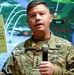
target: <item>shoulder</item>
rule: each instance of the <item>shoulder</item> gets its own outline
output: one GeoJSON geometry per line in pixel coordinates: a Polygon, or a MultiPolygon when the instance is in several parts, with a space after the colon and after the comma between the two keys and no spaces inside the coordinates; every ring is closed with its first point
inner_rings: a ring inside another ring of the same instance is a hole
{"type": "Polygon", "coordinates": [[[52,34],[52,38],[54,38],[54,41],[57,43],[69,46],[73,45],[72,44],[71,42],[63,38],[52,34]]]}
{"type": "Polygon", "coordinates": [[[19,55],[24,53],[26,46],[30,45],[29,44],[30,39],[28,39],[25,41],[20,43],[14,48],[12,53],[15,55],[19,55]]]}

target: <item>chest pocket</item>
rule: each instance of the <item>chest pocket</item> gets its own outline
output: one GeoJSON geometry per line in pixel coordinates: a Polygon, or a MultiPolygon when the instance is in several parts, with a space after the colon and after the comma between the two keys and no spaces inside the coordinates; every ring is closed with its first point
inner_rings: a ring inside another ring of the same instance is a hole
{"type": "Polygon", "coordinates": [[[60,67],[66,68],[66,60],[68,52],[66,47],[64,46],[63,46],[59,49],[50,49],[49,52],[48,57],[50,62],[59,66],[60,67]]]}

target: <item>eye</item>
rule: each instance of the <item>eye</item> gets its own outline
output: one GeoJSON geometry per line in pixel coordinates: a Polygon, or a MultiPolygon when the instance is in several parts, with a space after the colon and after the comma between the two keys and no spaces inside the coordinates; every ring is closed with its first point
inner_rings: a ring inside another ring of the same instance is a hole
{"type": "Polygon", "coordinates": [[[37,15],[34,14],[31,14],[30,17],[33,18],[37,15]]]}
{"type": "Polygon", "coordinates": [[[43,12],[41,12],[40,15],[42,16],[46,13],[43,12]]]}

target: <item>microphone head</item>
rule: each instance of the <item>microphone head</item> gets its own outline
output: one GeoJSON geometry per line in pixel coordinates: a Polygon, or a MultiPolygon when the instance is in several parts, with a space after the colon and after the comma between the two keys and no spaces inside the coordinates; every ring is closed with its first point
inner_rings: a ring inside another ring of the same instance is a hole
{"type": "Polygon", "coordinates": [[[49,50],[49,48],[47,44],[43,44],[42,47],[42,51],[44,52],[49,50]]]}

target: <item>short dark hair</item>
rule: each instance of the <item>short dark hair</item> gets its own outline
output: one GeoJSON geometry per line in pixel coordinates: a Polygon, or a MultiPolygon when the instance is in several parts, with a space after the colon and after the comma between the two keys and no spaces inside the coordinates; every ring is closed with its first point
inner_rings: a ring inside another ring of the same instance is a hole
{"type": "Polygon", "coordinates": [[[34,0],[36,1],[32,1],[28,4],[27,9],[27,15],[29,11],[32,7],[34,7],[40,4],[44,4],[47,8],[48,7],[46,3],[39,0],[34,0]]]}

